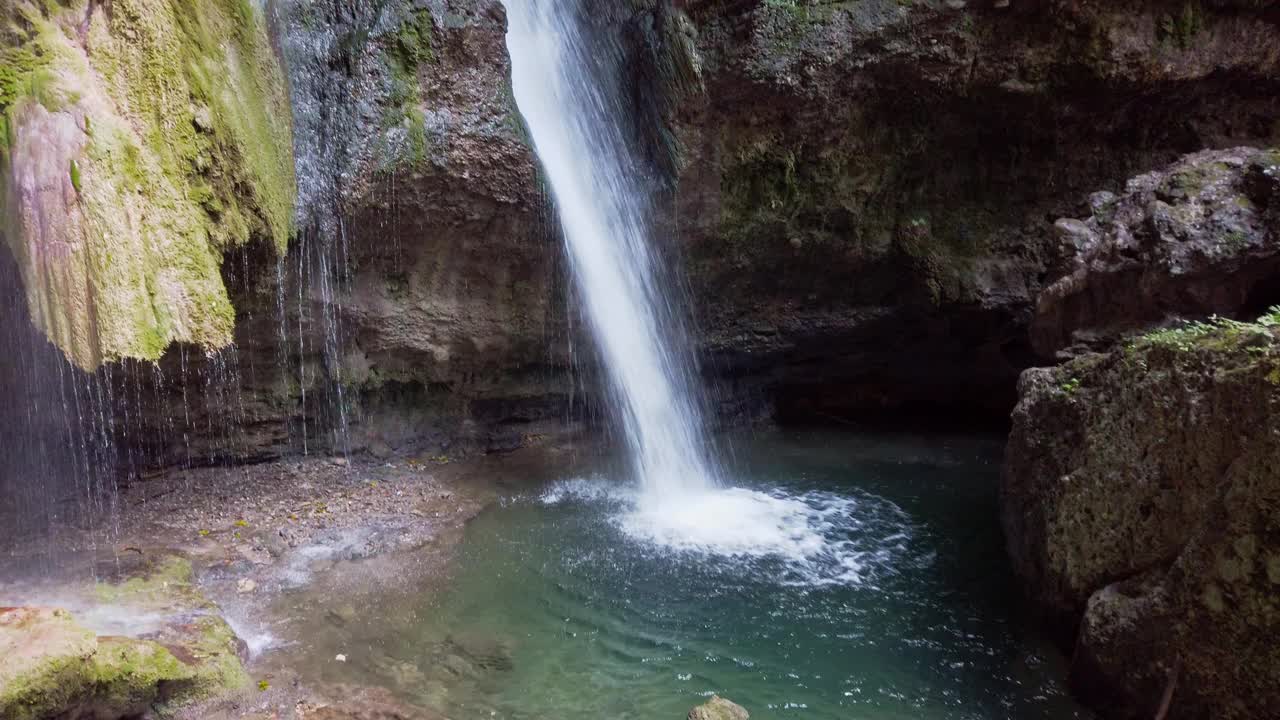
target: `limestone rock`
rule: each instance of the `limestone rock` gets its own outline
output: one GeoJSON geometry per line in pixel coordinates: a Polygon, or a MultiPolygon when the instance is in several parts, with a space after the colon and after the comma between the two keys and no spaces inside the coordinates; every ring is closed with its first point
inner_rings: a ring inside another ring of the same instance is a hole
{"type": "Polygon", "coordinates": [[[284,75],[267,37],[265,17],[231,0],[201,3],[118,1],[74,9],[19,0],[0,8],[0,42],[8,51],[0,61],[0,127],[0,231],[20,266],[32,321],[73,363],[87,369],[125,358],[157,359],[175,340],[216,350],[231,343],[235,317],[221,273],[222,252],[256,240],[283,252],[291,232],[294,179],[284,75]]]}
{"type": "Polygon", "coordinates": [[[1280,153],[1249,148],[1196,153],[1164,168],[1132,179],[1122,197],[1096,194],[1089,199],[1094,212],[1087,221],[1059,220],[1056,229],[1074,248],[1067,273],[1040,293],[1031,330],[1036,350],[1047,356],[1074,343],[1100,348],[1122,334],[1175,317],[1199,317],[1215,314],[1231,316],[1264,310],[1266,302],[1280,301],[1273,288],[1280,271],[1280,153]]]}
{"type": "Polygon", "coordinates": [[[713,696],[708,702],[694,708],[688,715],[688,720],[748,720],[749,714],[744,708],[730,701],[718,696],[713,696]]]}
{"type": "Polygon", "coordinates": [[[1177,682],[1170,718],[1264,718],[1280,706],[1280,655],[1273,640],[1280,631],[1280,472],[1280,312],[1273,312],[1252,323],[1218,320],[1155,331],[1104,354],[1082,355],[1057,368],[1027,370],[1021,379],[1021,401],[1014,413],[1001,494],[1001,516],[1014,566],[1038,604],[1053,618],[1065,641],[1075,643],[1071,685],[1085,698],[1115,717],[1152,717],[1169,682],[1177,682]]]}

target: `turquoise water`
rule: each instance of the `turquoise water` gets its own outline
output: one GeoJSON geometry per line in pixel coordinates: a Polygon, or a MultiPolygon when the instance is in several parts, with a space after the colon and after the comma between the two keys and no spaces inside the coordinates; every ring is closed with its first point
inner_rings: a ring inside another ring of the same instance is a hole
{"type": "Polygon", "coordinates": [[[472,522],[462,543],[455,582],[444,595],[414,613],[415,624],[377,642],[384,659],[369,671],[406,699],[458,718],[679,718],[714,691],[747,707],[755,718],[1087,718],[1064,693],[1062,660],[1021,619],[998,528],[996,501],[1000,438],[802,433],[734,438],[739,485],[814,509],[807,517],[814,532],[796,542],[821,538],[827,547],[791,555],[718,556],[701,550],[655,544],[629,522],[631,501],[617,483],[590,477],[519,490],[472,522]]]}

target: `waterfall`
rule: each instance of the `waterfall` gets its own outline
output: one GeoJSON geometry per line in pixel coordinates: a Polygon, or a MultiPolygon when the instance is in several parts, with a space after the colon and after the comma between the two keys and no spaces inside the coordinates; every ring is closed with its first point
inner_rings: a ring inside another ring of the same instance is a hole
{"type": "Polygon", "coordinates": [[[617,50],[592,41],[583,25],[583,8],[569,0],[505,0],[509,22],[507,42],[512,61],[513,91],[554,196],[573,273],[609,381],[611,398],[626,440],[632,467],[647,498],[668,498],[719,487],[719,467],[708,452],[690,353],[675,287],[663,284],[660,262],[653,249],[647,190],[639,180],[644,174],[630,152],[623,121],[626,113],[616,76],[622,65],[617,50]]]}

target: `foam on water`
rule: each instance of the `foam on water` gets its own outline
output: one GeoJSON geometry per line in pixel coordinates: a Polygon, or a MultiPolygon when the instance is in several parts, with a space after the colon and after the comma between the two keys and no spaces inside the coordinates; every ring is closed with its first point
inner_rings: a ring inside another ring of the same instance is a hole
{"type": "Polygon", "coordinates": [[[224,614],[224,618],[231,630],[244,642],[250,657],[255,658],[267,650],[282,646],[281,640],[266,628],[260,622],[249,619],[247,612],[235,612],[227,610],[224,614]]]}
{"type": "Polygon", "coordinates": [[[911,519],[895,503],[868,493],[845,495],[821,491],[797,492],[778,487],[761,489],[733,488],[696,491],[657,497],[604,478],[578,478],[555,483],[542,493],[539,501],[549,505],[570,503],[609,504],[611,522],[629,538],[660,551],[724,563],[778,562],[781,569],[775,576],[780,584],[818,587],[837,585],[874,585],[877,578],[896,573],[902,563],[927,563],[931,559],[913,551],[911,519]]]}

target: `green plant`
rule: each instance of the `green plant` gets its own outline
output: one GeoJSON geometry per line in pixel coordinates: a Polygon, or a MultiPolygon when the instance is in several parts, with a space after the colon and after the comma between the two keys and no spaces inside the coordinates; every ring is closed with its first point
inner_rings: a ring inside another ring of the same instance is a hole
{"type": "Polygon", "coordinates": [[[1160,21],[1159,28],[1160,40],[1184,50],[1192,46],[1194,40],[1205,28],[1205,22],[1203,12],[1198,2],[1189,1],[1185,3],[1181,11],[1177,14],[1165,14],[1160,21]]]}
{"type": "Polygon", "coordinates": [[[1158,330],[1139,336],[1130,342],[1129,349],[1137,349],[1145,347],[1159,347],[1184,352],[1191,351],[1201,347],[1217,348],[1246,336],[1271,336],[1273,330],[1280,327],[1280,306],[1274,306],[1253,322],[1239,321],[1214,315],[1206,321],[1189,321],[1177,326],[1158,330]]]}

